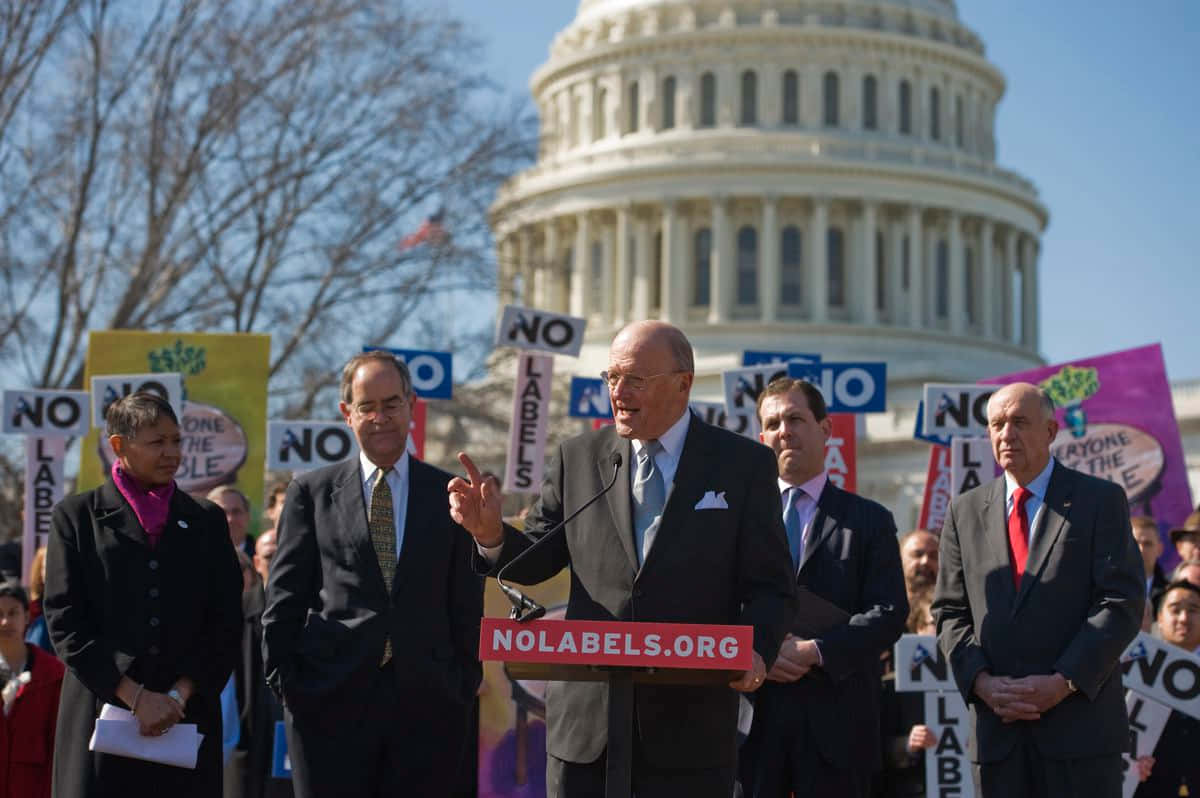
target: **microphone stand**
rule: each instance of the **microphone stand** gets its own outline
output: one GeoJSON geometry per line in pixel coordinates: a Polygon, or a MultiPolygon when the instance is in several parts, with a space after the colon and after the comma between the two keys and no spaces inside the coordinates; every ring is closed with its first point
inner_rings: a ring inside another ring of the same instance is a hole
{"type": "Polygon", "coordinates": [[[507,571],[563,530],[568,523],[603,496],[614,486],[623,460],[622,453],[616,452],[610,459],[613,466],[612,476],[602,489],[567,517],[553,527],[499,570],[496,577],[499,588],[511,602],[513,606],[508,617],[520,623],[524,623],[544,617],[546,608],[528,597],[519,590],[505,583],[502,578],[507,571]]]}

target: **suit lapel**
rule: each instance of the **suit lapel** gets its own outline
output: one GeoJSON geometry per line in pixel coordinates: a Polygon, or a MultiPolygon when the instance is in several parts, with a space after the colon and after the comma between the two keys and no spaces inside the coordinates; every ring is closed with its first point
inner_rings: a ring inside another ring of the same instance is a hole
{"type": "Polygon", "coordinates": [[[359,559],[367,563],[367,576],[377,581],[377,589],[382,593],[385,589],[382,572],[370,538],[362,484],[360,459],[354,456],[343,464],[335,478],[331,494],[340,522],[340,531],[351,548],[358,553],[359,559]]]}
{"type": "Polygon", "coordinates": [[[1051,474],[1042,508],[1040,529],[1034,530],[1032,545],[1029,551],[1025,569],[1014,607],[1014,612],[1018,609],[1029,593],[1045,565],[1050,552],[1064,528],[1071,504],[1072,482],[1066,470],[1056,463],[1051,474]]]}
{"type": "Polygon", "coordinates": [[[827,481],[811,523],[809,538],[804,546],[797,575],[803,570],[815,551],[821,548],[839,526],[844,502],[844,493],[832,483],[827,481]]]}
{"type": "Polygon", "coordinates": [[[103,483],[95,493],[95,515],[96,523],[141,545],[148,546],[148,538],[133,509],[121,494],[114,482],[110,479],[103,483]]]}
{"type": "Polygon", "coordinates": [[[614,454],[621,454],[621,464],[617,471],[616,483],[606,495],[607,503],[613,518],[612,528],[634,571],[638,568],[636,554],[634,550],[632,512],[631,479],[630,475],[633,457],[632,446],[630,442],[617,436],[613,429],[610,442],[601,447],[601,456],[596,465],[602,485],[607,484],[612,472],[612,458],[614,454]]]}

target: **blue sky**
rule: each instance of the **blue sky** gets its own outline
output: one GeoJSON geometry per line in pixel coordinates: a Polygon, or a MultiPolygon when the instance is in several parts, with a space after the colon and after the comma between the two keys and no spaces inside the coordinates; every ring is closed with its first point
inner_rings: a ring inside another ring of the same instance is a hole
{"type": "MultiPolygon", "coordinates": [[[[958,0],[959,16],[984,39],[989,60],[1006,75],[1008,86],[997,115],[998,162],[1034,180],[1051,215],[1041,254],[1041,352],[1051,363],[1161,341],[1171,380],[1200,378],[1200,253],[1193,239],[1200,225],[1200,1],[1179,0],[958,0]]],[[[487,46],[488,72],[503,86],[528,97],[528,77],[546,58],[550,41],[575,16],[576,0],[433,0],[470,24],[487,46]]]]}

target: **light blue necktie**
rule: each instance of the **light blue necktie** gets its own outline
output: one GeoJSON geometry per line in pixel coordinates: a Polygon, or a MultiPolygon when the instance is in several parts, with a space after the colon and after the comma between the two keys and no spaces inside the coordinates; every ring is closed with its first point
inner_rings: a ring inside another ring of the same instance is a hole
{"type": "Polygon", "coordinates": [[[637,457],[637,468],[632,489],[635,547],[639,560],[639,566],[644,562],[653,543],[661,517],[665,500],[665,487],[661,471],[656,467],[655,456],[664,449],[658,440],[645,441],[637,457]]]}
{"type": "Polygon", "coordinates": [[[793,572],[798,571],[802,554],[804,528],[798,506],[799,502],[808,495],[798,486],[791,486],[784,493],[784,512],[783,516],[789,549],[793,563],[793,572]]]}

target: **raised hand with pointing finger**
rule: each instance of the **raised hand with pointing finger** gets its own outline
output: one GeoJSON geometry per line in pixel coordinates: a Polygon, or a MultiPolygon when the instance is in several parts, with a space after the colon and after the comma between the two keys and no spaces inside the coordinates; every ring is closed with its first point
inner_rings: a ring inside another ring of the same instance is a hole
{"type": "Polygon", "coordinates": [[[457,457],[467,472],[468,478],[454,477],[447,485],[451,518],[460,525],[484,548],[493,548],[503,543],[504,535],[501,513],[502,498],[492,479],[485,479],[477,467],[466,453],[460,452],[457,457]]]}

